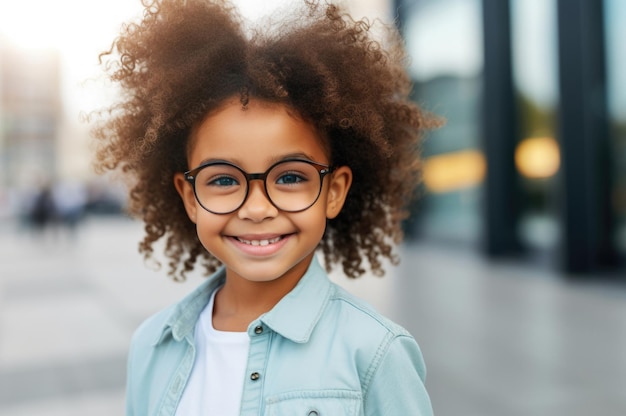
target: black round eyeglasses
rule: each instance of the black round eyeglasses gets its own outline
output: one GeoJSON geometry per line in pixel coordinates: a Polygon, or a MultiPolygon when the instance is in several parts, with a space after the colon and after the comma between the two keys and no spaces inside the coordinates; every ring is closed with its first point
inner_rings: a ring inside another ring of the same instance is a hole
{"type": "Polygon", "coordinates": [[[189,171],[184,173],[184,177],[193,187],[195,196],[199,204],[206,210],[215,214],[229,214],[239,209],[247,200],[251,180],[262,180],[268,200],[278,209],[287,212],[299,212],[308,209],[316,202],[320,195],[324,177],[333,170],[330,166],[304,159],[288,159],[277,162],[268,168],[264,173],[248,173],[234,164],[224,161],[213,161],[205,163],[189,171]]]}

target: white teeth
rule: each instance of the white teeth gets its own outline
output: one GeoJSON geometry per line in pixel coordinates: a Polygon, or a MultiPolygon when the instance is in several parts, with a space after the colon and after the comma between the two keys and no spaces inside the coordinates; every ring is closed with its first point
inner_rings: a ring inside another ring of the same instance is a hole
{"type": "Polygon", "coordinates": [[[272,239],[256,240],[247,240],[239,238],[237,239],[242,243],[254,246],[266,246],[270,244],[276,243],[282,239],[283,238],[279,236],[272,239]]]}

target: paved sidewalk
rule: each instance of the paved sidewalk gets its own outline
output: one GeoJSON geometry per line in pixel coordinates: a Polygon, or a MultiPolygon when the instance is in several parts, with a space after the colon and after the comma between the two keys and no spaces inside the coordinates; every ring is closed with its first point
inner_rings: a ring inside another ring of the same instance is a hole
{"type": "MultiPolygon", "coordinates": [[[[416,337],[424,353],[428,369],[427,385],[437,416],[539,416],[626,415],[626,289],[623,285],[573,284],[549,272],[508,264],[489,263],[471,253],[426,245],[411,245],[402,249],[403,262],[382,279],[369,275],[353,282],[333,274],[334,280],[372,303],[384,313],[408,328],[416,337]]],[[[121,218],[103,218],[86,222],[72,239],[66,234],[37,239],[6,225],[0,226],[0,416],[107,416],[123,414],[126,351],[132,332],[146,316],[181,298],[202,280],[197,274],[181,285],[169,281],[164,271],[155,272],[145,265],[136,250],[142,232],[139,224],[121,218]]]]}
{"type": "Polygon", "coordinates": [[[148,315],[192,290],[193,281],[177,285],[164,277],[164,273],[152,271],[145,266],[136,249],[141,233],[139,224],[119,218],[105,218],[95,221],[89,221],[79,228],[74,238],[64,233],[34,236],[7,226],[0,230],[0,383],[0,414],[4,416],[33,415],[49,416],[56,415],[123,415],[126,352],[132,331],[148,315]]]}

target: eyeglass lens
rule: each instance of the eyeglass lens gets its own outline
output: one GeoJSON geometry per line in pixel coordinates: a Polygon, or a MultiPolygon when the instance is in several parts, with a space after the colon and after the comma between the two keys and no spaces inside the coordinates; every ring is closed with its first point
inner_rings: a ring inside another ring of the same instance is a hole
{"type": "MultiPolygon", "coordinates": [[[[276,165],[266,172],[265,183],[265,190],[271,202],[278,208],[285,211],[299,211],[309,208],[317,199],[321,189],[321,175],[319,170],[312,164],[302,161],[285,161],[276,165]]],[[[247,196],[249,184],[245,173],[238,168],[228,164],[217,163],[206,166],[197,172],[195,179],[195,190],[197,199],[204,208],[213,213],[228,213],[237,210],[244,202],[247,196]]]]}

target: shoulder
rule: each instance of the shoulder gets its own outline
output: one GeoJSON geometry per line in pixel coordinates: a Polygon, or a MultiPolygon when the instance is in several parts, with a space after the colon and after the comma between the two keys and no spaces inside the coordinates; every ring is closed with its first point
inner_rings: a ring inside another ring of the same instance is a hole
{"type": "Polygon", "coordinates": [[[320,321],[320,327],[341,334],[341,338],[348,344],[350,349],[354,351],[358,366],[362,369],[362,384],[366,392],[375,379],[388,372],[400,373],[405,377],[423,381],[426,375],[426,369],[420,348],[412,335],[402,326],[382,314],[365,301],[351,294],[339,286],[333,283],[333,289],[324,315],[320,321]]]}
{"type": "Polygon", "coordinates": [[[351,294],[341,287],[333,283],[329,301],[320,323],[322,327],[341,334],[342,338],[371,359],[371,364],[375,366],[388,354],[397,354],[409,356],[419,368],[423,366],[420,349],[414,337],[405,328],[379,312],[367,302],[351,294]]]}
{"type": "Polygon", "coordinates": [[[345,338],[358,343],[353,346],[358,350],[356,356],[359,363],[361,383],[364,400],[365,414],[370,415],[388,414],[433,415],[430,400],[425,388],[426,368],[422,353],[416,340],[405,328],[384,316],[366,302],[354,296],[336,284],[329,303],[330,312],[339,315],[334,317],[335,321],[340,327],[342,335],[347,334],[345,338]]]}

